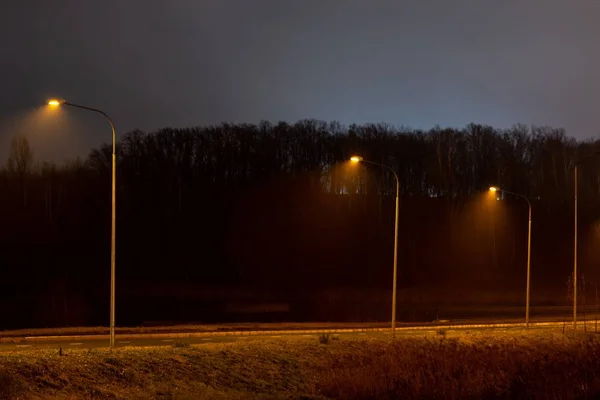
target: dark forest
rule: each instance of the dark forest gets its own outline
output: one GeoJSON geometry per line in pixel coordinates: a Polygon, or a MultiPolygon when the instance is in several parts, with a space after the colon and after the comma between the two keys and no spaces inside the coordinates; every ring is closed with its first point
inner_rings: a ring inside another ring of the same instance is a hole
{"type": "MultiPolygon", "coordinates": [[[[399,319],[411,319],[418,304],[431,304],[434,310],[451,303],[521,305],[525,283],[527,203],[506,193],[498,200],[486,190],[493,184],[528,197],[533,207],[532,250],[532,304],[569,304],[567,285],[573,266],[573,163],[583,160],[579,168],[579,266],[585,291],[597,278],[600,202],[600,158],[587,158],[600,149],[599,142],[570,139],[562,129],[516,125],[506,131],[474,123],[460,129],[438,127],[425,131],[380,124],[352,125],[305,120],[296,123],[224,124],[217,126],[177,129],[166,128],[154,133],[135,131],[124,134],[118,144],[117,197],[117,326],[136,325],[157,321],[202,322],[249,320],[277,320],[384,321],[388,318],[391,292],[395,180],[385,169],[364,165],[351,165],[346,161],[354,154],[395,169],[400,177],[399,272],[399,319]]],[[[0,180],[2,286],[0,312],[4,328],[79,325],[107,325],[110,257],[110,145],[92,150],[87,158],[58,165],[37,160],[24,136],[14,136],[0,180]]]]}

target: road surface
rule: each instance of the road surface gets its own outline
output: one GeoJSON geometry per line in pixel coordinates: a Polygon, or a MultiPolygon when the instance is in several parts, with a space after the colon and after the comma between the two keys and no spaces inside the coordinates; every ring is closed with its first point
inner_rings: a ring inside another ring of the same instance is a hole
{"type": "MultiPolygon", "coordinates": [[[[300,329],[248,331],[192,332],[171,332],[138,334],[132,333],[116,335],[116,347],[169,346],[177,344],[200,344],[281,339],[315,338],[319,335],[325,333],[334,333],[343,339],[353,339],[367,336],[372,337],[390,337],[391,332],[389,327],[380,327],[374,328],[367,324],[362,327],[358,324],[353,324],[352,328],[345,329],[341,327],[329,330],[325,325],[320,329],[300,329]]],[[[0,352],[37,349],[108,348],[108,334],[91,334],[87,335],[0,337],[0,352]]],[[[477,319],[446,321],[440,321],[436,323],[404,325],[399,323],[396,332],[397,337],[433,332],[442,329],[480,329],[503,328],[520,328],[524,327],[522,318],[486,319],[477,319]]],[[[557,328],[566,325],[572,328],[571,315],[549,317],[539,317],[531,319],[531,329],[557,328]]],[[[589,331],[594,329],[594,322],[588,316],[586,324],[589,331]]],[[[578,325],[583,329],[583,320],[578,325]]]]}
{"type": "MultiPolygon", "coordinates": [[[[229,335],[197,337],[179,338],[175,337],[171,338],[129,338],[120,340],[117,336],[115,343],[115,347],[127,347],[170,346],[183,343],[192,344],[224,343],[257,341],[279,339],[317,338],[317,334],[300,333],[298,334],[280,334],[276,333],[256,335],[229,335]]],[[[108,348],[108,342],[106,338],[64,337],[58,337],[52,340],[43,340],[29,339],[18,342],[0,344],[0,352],[19,350],[38,349],[58,349],[60,346],[64,350],[75,348],[108,348]]],[[[374,336],[389,337],[391,332],[380,332],[366,331],[368,332],[344,333],[338,333],[339,337],[346,339],[367,336],[374,336]]]]}

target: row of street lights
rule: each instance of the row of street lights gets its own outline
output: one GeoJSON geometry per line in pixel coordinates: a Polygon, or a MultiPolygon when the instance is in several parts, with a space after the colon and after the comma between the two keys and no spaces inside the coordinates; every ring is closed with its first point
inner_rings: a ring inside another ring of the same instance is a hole
{"type": "MultiPolygon", "coordinates": [[[[395,170],[388,166],[374,162],[368,161],[359,156],[351,156],[350,161],[354,163],[359,163],[361,162],[379,166],[387,169],[393,173],[396,181],[396,192],[395,227],[393,277],[392,310],[392,319],[391,323],[392,337],[395,338],[396,310],[397,271],[398,233],[399,197],[399,179],[395,170]]],[[[524,195],[505,190],[495,186],[492,186],[488,189],[492,192],[498,192],[510,194],[524,199],[528,205],[528,229],[527,252],[526,291],[525,320],[525,324],[528,329],[530,318],[530,278],[531,266],[530,262],[531,250],[531,236],[532,208],[530,200],[524,195]]],[[[577,258],[578,248],[577,225],[577,197],[578,193],[577,176],[578,165],[583,161],[589,158],[600,155],[600,152],[578,160],[574,166],[574,256],[573,279],[573,325],[576,329],[577,319],[577,258]]]]}
{"type": "MultiPolygon", "coordinates": [[[[109,122],[112,133],[112,177],[111,220],[111,268],[110,291],[110,348],[114,348],[115,340],[115,252],[116,214],[116,133],[113,121],[106,113],[101,110],[56,99],[48,100],[48,106],[57,107],[63,105],[86,110],[102,114],[109,122]]],[[[395,223],[393,272],[392,313],[391,323],[392,337],[395,338],[396,312],[397,278],[398,232],[399,204],[399,195],[400,183],[398,175],[394,169],[386,165],[366,160],[359,156],[354,156],[349,159],[355,163],[366,163],[382,167],[392,172],[396,182],[395,223]]],[[[496,192],[502,192],[520,197],[527,201],[529,208],[528,231],[527,270],[526,297],[526,315],[525,319],[526,327],[529,327],[530,295],[530,261],[531,239],[531,203],[526,196],[492,186],[489,191],[496,192]]],[[[581,159],[574,166],[575,217],[574,272],[573,286],[574,292],[573,315],[573,323],[576,328],[577,310],[577,166],[585,159],[581,159]]],[[[593,155],[588,158],[598,155],[598,153],[593,155]]]]}

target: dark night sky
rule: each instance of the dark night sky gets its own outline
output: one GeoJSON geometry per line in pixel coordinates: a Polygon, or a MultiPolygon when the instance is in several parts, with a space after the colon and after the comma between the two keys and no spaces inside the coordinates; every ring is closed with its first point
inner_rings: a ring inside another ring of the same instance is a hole
{"type": "Polygon", "coordinates": [[[180,127],[221,122],[257,122],[261,119],[294,121],[307,118],[353,122],[384,122],[427,128],[437,125],[462,126],[471,121],[506,127],[518,122],[566,127],[568,134],[582,139],[596,136],[600,129],[598,122],[600,74],[599,32],[600,0],[431,0],[415,1],[387,0],[297,0],[171,0],[29,0],[25,1],[7,0],[0,7],[0,75],[2,79],[0,102],[0,160],[5,159],[7,138],[19,130],[30,135],[38,158],[64,159],[87,151],[110,138],[104,120],[94,115],[82,116],[83,111],[65,110],[60,118],[39,118],[38,104],[53,95],[106,110],[113,118],[120,133],[135,129],[153,130],[166,126],[180,127]]]}

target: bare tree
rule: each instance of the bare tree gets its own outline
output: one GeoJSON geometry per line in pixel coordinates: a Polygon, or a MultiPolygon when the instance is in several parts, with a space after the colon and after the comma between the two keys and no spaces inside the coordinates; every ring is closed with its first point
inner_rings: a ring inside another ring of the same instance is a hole
{"type": "Polygon", "coordinates": [[[27,179],[33,164],[33,152],[30,147],[28,139],[23,135],[20,134],[13,137],[11,141],[9,157],[7,161],[7,169],[9,173],[16,175],[21,182],[23,193],[23,206],[25,207],[27,203],[27,179]]]}

